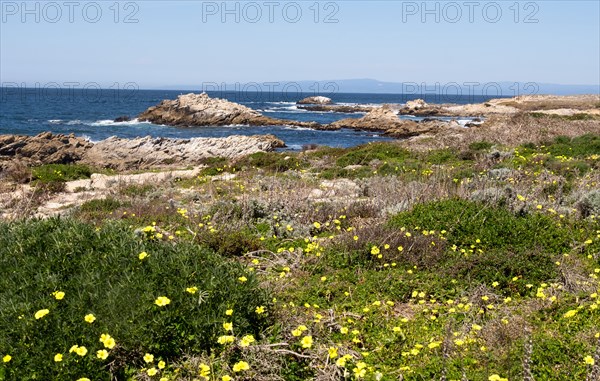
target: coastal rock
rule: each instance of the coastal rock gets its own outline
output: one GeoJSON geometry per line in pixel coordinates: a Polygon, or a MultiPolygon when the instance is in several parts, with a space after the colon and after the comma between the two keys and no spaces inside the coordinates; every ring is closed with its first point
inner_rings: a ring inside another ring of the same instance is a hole
{"type": "Polygon", "coordinates": [[[127,122],[131,121],[131,118],[129,116],[125,115],[124,116],[120,116],[115,119],[114,118],[114,122],[127,122]]]}
{"type": "Polygon", "coordinates": [[[16,159],[26,164],[32,165],[51,164],[67,164],[76,162],[82,158],[85,152],[94,145],[83,138],[76,137],[72,134],[66,135],[59,134],[55,135],[49,132],[45,132],[35,136],[7,135],[0,135],[0,158],[7,160],[16,159]]]}
{"type": "Polygon", "coordinates": [[[369,112],[374,109],[374,106],[360,105],[301,105],[296,107],[299,109],[303,109],[308,111],[327,112],[352,113],[365,113],[369,112]]]}
{"type": "Polygon", "coordinates": [[[224,138],[203,138],[181,139],[155,138],[148,137],[133,139],[124,139],[112,137],[97,143],[85,153],[82,162],[104,167],[114,168],[119,170],[137,168],[164,167],[174,165],[193,165],[201,163],[203,159],[213,157],[222,157],[232,159],[263,151],[271,151],[277,148],[286,146],[283,142],[272,135],[260,135],[258,136],[231,136],[224,138]]]}
{"type": "Polygon", "coordinates": [[[317,127],[319,123],[309,122],[301,122],[275,119],[264,116],[255,110],[239,104],[222,99],[210,98],[206,93],[198,94],[191,93],[185,95],[181,95],[175,100],[163,100],[159,105],[151,107],[138,116],[139,121],[148,121],[157,124],[162,124],[176,126],[216,126],[239,125],[263,126],[284,125],[289,125],[305,127],[317,127]]]}
{"type": "Polygon", "coordinates": [[[415,111],[423,108],[428,106],[428,104],[422,99],[418,99],[406,102],[405,107],[407,110],[411,110],[415,111]]]}
{"type": "Polygon", "coordinates": [[[383,106],[372,110],[361,118],[349,118],[334,122],[329,125],[330,129],[348,128],[355,129],[377,131],[384,131],[399,125],[401,122],[396,113],[390,106],[385,105],[383,106]]]}
{"type": "Polygon", "coordinates": [[[410,120],[405,120],[398,118],[397,113],[388,105],[384,105],[383,107],[374,109],[361,118],[355,119],[344,119],[333,123],[328,126],[331,129],[347,128],[352,129],[383,132],[389,136],[397,138],[404,138],[429,133],[433,133],[443,128],[448,127],[448,123],[440,120],[433,120],[418,122],[410,120]]]}
{"type": "Polygon", "coordinates": [[[321,96],[313,96],[302,99],[296,103],[298,104],[304,104],[323,105],[327,105],[332,103],[332,99],[327,97],[321,96]]]}

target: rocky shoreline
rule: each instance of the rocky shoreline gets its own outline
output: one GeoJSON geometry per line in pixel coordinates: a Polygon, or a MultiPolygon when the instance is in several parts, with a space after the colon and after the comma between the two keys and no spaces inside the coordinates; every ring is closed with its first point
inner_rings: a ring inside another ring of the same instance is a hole
{"type": "Polygon", "coordinates": [[[409,101],[404,104],[386,104],[382,106],[334,104],[330,98],[322,97],[308,97],[297,102],[298,108],[310,111],[317,111],[347,113],[366,113],[360,118],[348,118],[324,125],[316,122],[303,122],[271,118],[263,115],[257,111],[242,105],[222,99],[210,98],[206,93],[194,94],[179,95],[176,100],[165,100],[156,106],[151,107],[138,116],[138,120],[173,126],[215,126],[234,125],[269,126],[282,125],[304,127],[319,130],[337,130],[343,128],[366,131],[380,132],[389,137],[404,138],[424,134],[434,133],[442,129],[462,127],[456,120],[443,120],[434,118],[475,118],[482,119],[494,116],[509,116],[524,112],[536,112],[560,115],[573,115],[579,113],[600,116],[600,97],[593,95],[585,96],[553,96],[547,95],[523,96],[512,98],[493,99],[485,103],[460,105],[454,104],[429,104],[420,99],[409,101]],[[404,114],[427,119],[416,121],[398,118],[404,114]]]}
{"type": "Polygon", "coordinates": [[[258,152],[266,152],[285,147],[285,143],[272,135],[242,136],[236,135],[223,138],[206,138],[176,139],[147,137],[132,139],[124,139],[113,137],[94,143],[83,138],[46,132],[35,136],[9,135],[0,135],[0,169],[15,162],[23,165],[34,166],[46,164],[89,164],[95,167],[122,170],[132,170],[163,167],[197,165],[207,158],[218,157],[234,159],[246,156],[258,152]]]}
{"type": "MultiPolygon", "coordinates": [[[[176,100],[166,100],[148,109],[138,116],[138,120],[173,126],[213,126],[236,125],[265,126],[283,125],[304,127],[320,130],[348,129],[377,132],[390,137],[403,139],[424,136],[437,136],[460,133],[466,125],[455,120],[443,120],[436,117],[463,118],[467,117],[496,119],[522,114],[570,116],[583,114],[588,118],[600,118],[600,97],[595,95],[571,96],[525,96],[513,98],[494,99],[482,104],[453,105],[441,104],[430,105],[422,100],[409,101],[405,104],[387,104],[380,107],[365,105],[350,106],[333,104],[328,97],[310,97],[297,102],[305,107],[346,110],[349,106],[367,113],[359,118],[347,118],[328,124],[284,120],[267,117],[248,107],[222,99],[211,98],[205,93],[180,95],[176,100]],[[401,119],[398,115],[409,115],[426,118],[419,120],[401,119]]],[[[133,139],[109,138],[97,143],[72,135],[55,135],[48,132],[34,136],[0,135],[0,166],[15,160],[27,165],[82,163],[121,170],[159,167],[195,165],[210,157],[238,158],[257,152],[266,152],[285,147],[285,143],[272,135],[242,136],[231,136],[224,138],[208,138],[174,139],[145,137],[133,139]]],[[[466,124],[468,128],[486,124],[480,120],[475,124],[466,124]]]]}

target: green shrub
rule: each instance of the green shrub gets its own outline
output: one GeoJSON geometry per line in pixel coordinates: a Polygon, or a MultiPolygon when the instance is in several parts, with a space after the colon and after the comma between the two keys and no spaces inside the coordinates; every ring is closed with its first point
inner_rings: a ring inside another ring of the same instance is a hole
{"type": "Polygon", "coordinates": [[[410,156],[410,152],[407,150],[397,145],[390,143],[373,143],[354,148],[337,159],[337,165],[341,167],[345,167],[349,165],[367,165],[373,160],[377,160],[384,161],[389,160],[398,161],[402,161],[410,156]]]}
{"type": "Polygon", "coordinates": [[[79,208],[81,212],[111,212],[116,210],[124,204],[120,201],[110,197],[103,199],[96,199],[84,202],[79,208]]]}
{"type": "Polygon", "coordinates": [[[58,182],[62,182],[80,179],[90,178],[92,171],[87,165],[71,164],[70,165],[64,164],[46,164],[32,169],[33,179],[43,183],[58,182]]]}
{"type": "Polygon", "coordinates": [[[290,153],[286,154],[274,152],[258,152],[238,160],[235,164],[235,168],[240,169],[244,167],[254,167],[274,172],[283,172],[295,169],[300,169],[306,167],[305,163],[300,160],[296,154],[292,154],[290,153]]]}
{"type": "Polygon", "coordinates": [[[549,217],[541,214],[533,214],[517,215],[504,208],[498,207],[491,207],[480,203],[457,199],[453,199],[417,205],[412,211],[400,213],[392,218],[391,222],[392,226],[419,226],[425,229],[445,230],[449,232],[448,243],[459,245],[472,245],[478,238],[484,246],[497,249],[509,249],[521,251],[537,248],[553,253],[561,253],[569,249],[570,241],[569,232],[557,226],[556,222],[549,217]]]}
{"type": "Polygon", "coordinates": [[[469,149],[473,151],[482,151],[490,149],[493,145],[492,143],[485,141],[482,141],[478,142],[474,142],[469,145],[469,149]]]}
{"type": "Polygon", "coordinates": [[[447,163],[451,161],[457,161],[458,157],[454,151],[450,149],[442,149],[438,150],[432,150],[427,153],[425,160],[429,163],[438,165],[447,163]]]}
{"type": "Polygon", "coordinates": [[[585,157],[591,155],[600,153],[600,135],[590,134],[574,137],[576,138],[560,137],[556,138],[553,142],[547,145],[547,150],[554,156],[580,157],[585,157]]]}
{"type": "Polygon", "coordinates": [[[463,200],[454,199],[417,205],[410,211],[401,213],[391,218],[390,225],[397,228],[403,226],[410,228],[419,227],[426,230],[447,231],[448,245],[457,247],[456,256],[439,266],[451,276],[465,278],[484,283],[490,283],[494,281],[503,281],[505,285],[512,277],[521,276],[532,281],[546,281],[556,276],[556,267],[553,259],[558,255],[570,251],[573,233],[565,228],[560,226],[550,217],[540,214],[527,214],[517,215],[504,208],[463,200]],[[466,253],[462,254],[459,249],[466,249],[466,253]]]}
{"type": "Polygon", "coordinates": [[[4,365],[4,380],[74,380],[84,376],[96,380],[126,379],[131,372],[144,366],[143,355],[148,352],[170,364],[185,355],[218,348],[217,337],[226,333],[221,325],[227,321],[233,322],[235,334],[258,334],[267,322],[253,310],[258,306],[267,304],[266,294],[258,288],[257,281],[238,264],[224,259],[207,249],[201,249],[191,243],[148,240],[135,235],[132,228],[118,223],[111,223],[99,228],[72,220],[50,219],[0,225],[0,266],[3,270],[0,287],[0,349],[12,356],[11,362],[4,365]],[[109,334],[117,341],[106,360],[96,359],[96,351],[104,348],[99,339],[104,332],[109,334]],[[68,352],[73,345],[85,346],[89,352],[84,356],[68,352]],[[169,297],[171,304],[161,307],[154,303],[161,296],[169,297]],[[34,318],[36,311],[48,309],[50,313],[39,319],[34,318]],[[58,301],[52,294],[57,291],[65,292],[64,298],[58,301]],[[89,313],[97,319],[91,324],[83,319],[89,313]],[[63,361],[57,363],[53,359],[57,353],[63,354],[63,361]],[[235,312],[230,318],[224,314],[231,307],[235,312]],[[185,290],[190,287],[199,288],[193,294],[185,290]],[[142,251],[149,255],[143,259],[138,258],[142,251]],[[237,279],[242,276],[248,277],[245,283],[237,279]]]}

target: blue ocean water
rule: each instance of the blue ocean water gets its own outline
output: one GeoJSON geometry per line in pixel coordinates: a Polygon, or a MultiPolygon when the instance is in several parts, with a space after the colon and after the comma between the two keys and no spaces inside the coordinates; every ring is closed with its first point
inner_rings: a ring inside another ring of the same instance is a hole
{"type": "MultiPolygon", "coordinates": [[[[158,125],[134,120],[138,114],[165,99],[175,99],[178,95],[192,92],[171,90],[48,89],[0,88],[0,134],[15,134],[34,135],[45,131],[86,137],[95,142],[111,136],[130,138],[146,136],[180,138],[205,137],[220,137],[234,135],[272,134],[283,140],[290,149],[300,149],[302,145],[311,144],[346,147],[388,139],[377,133],[347,130],[333,131],[322,131],[286,126],[251,127],[245,126],[197,127],[193,128],[158,125]],[[115,118],[126,115],[132,118],[131,122],[114,122],[115,118]]],[[[287,94],[278,93],[220,92],[207,92],[212,97],[219,97],[248,106],[274,118],[304,121],[314,121],[324,124],[345,118],[360,118],[363,114],[358,113],[349,114],[328,112],[311,112],[296,108],[297,99],[287,94]]],[[[427,101],[433,100],[431,95],[358,94],[340,93],[332,96],[333,102],[345,104],[368,104],[403,103],[411,99],[423,98],[427,101]]],[[[453,99],[454,103],[482,102],[488,100],[464,96],[453,99]]]]}

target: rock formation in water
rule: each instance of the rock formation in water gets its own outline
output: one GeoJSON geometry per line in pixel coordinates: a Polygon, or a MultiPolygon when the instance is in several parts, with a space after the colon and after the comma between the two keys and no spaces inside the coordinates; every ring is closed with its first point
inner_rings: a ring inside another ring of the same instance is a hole
{"type": "Polygon", "coordinates": [[[162,124],[176,126],[216,126],[239,125],[261,126],[288,125],[307,127],[318,127],[319,123],[311,122],[302,122],[276,119],[264,116],[257,111],[242,105],[222,99],[210,98],[206,93],[198,94],[191,94],[181,95],[175,100],[164,100],[156,106],[151,107],[138,116],[139,121],[148,121],[157,124],[162,124]]]}

